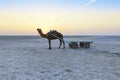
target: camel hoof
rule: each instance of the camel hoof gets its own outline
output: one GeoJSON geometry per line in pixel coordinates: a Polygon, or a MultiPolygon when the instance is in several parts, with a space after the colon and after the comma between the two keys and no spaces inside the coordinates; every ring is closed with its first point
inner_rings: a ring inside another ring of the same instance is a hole
{"type": "Polygon", "coordinates": [[[52,48],[49,48],[50,51],[52,48]]]}
{"type": "Polygon", "coordinates": [[[65,49],[65,48],[66,47],[62,48],[65,49]]]}

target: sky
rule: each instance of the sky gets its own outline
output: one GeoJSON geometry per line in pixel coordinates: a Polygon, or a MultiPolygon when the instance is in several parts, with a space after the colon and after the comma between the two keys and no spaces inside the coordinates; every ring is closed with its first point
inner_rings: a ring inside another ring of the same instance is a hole
{"type": "Polygon", "coordinates": [[[54,29],[66,35],[120,35],[120,0],[0,0],[0,35],[36,35],[38,34],[36,30],[37,28],[41,28],[42,29],[44,33],[46,33],[50,30],[52,30],[54,29]]]}

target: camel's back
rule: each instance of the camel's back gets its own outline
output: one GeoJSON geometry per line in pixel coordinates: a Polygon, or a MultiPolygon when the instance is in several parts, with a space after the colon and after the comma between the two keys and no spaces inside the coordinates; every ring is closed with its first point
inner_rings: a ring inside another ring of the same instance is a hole
{"type": "Polygon", "coordinates": [[[55,35],[61,38],[63,38],[63,34],[57,31],[56,30],[56,34],[55,35]]]}
{"type": "Polygon", "coordinates": [[[51,34],[52,34],[60,38],[63,38],[63,34],[62,34],[56,30],[53,30],[48,33],[51,34]]]}

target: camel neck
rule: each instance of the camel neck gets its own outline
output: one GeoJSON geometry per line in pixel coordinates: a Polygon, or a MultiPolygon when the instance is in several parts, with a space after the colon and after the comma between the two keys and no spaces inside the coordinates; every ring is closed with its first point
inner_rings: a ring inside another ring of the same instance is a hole
{"type": "Polygon", "coordinates": [[[42,31],[38,31],[41,36],[41,37],[46,38],[46,36],[42,31]]]}
{"type": "Polygon", "coordinates": [[[46,35],[42,33],[40,33],[41,37],[46,38],[46,35]]]}

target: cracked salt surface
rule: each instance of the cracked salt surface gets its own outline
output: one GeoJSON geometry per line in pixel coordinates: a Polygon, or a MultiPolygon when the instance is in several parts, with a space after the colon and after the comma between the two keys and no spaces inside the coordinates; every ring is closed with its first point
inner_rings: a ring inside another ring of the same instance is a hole
{"type": "Polygon", "coordinates": [[[120,41],[118,40],[113,39],[107,40],[103,38],[102,39],[95,39],[94,43],[92,44],[90,49],[81,49],[83,48],[77,49],[70,49],[67,44],[66,47],[66,49],[57,49],[58,45],[59,45],[58,41],[52,41],[52,45],[53,49],[52,50],[48,50],[48,44],[46,39],[36,39],[31,38],[33,39],[29,39],[13,40],[4,40],[0,41],[0,80],[119,80],[120,78],[120,41]]]}

